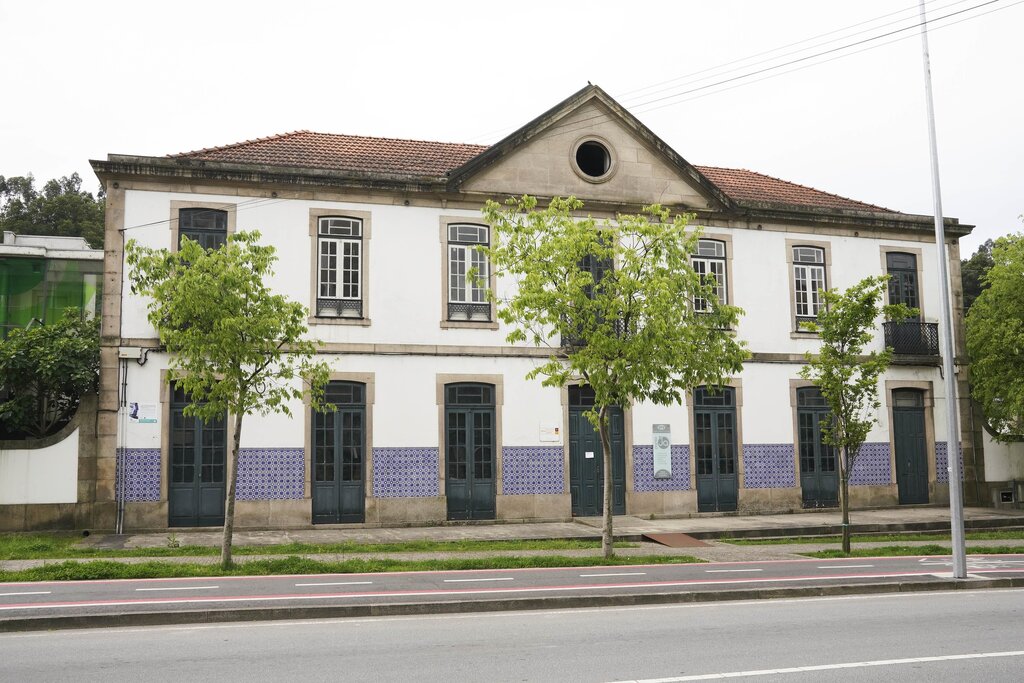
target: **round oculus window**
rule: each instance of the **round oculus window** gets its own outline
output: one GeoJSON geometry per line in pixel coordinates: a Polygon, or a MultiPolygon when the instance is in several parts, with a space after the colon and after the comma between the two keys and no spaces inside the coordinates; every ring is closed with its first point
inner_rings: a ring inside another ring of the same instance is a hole
{"type": "Polygon", "coordinates": [[[576,146],[573,158],[577,172],[585,179],[591,181],[598,181],[605,180],[610,176],[612,169],[612,156],[607,146],[601,142],[593,139],[587,139],[576,146]]]}

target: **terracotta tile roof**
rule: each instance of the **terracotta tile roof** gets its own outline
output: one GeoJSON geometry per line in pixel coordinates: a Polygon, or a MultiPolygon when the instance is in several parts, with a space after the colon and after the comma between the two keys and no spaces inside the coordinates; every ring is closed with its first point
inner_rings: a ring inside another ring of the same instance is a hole
{"type": "Polygon", "coordinates": [[[329,134],[302,130],[293,132],[173,155],[170,157],[222,162],[325,169],[394,175],[441,176],[447,171],[461,165],[485,150],[486,146],[477,145],[329,134]]]}
{"type": "MultiPolygon", "coordinates": [[[[173,155],[169,157],[221,162],[323,169],[385,175],[440,177],[487,150],[488,146],[478,145],[317,133],[301,130],[293,132],[173,155]]],[[[703,166],[696,166],[698,170],[727,195],[737,201],[800,206],[827,210],[837,209],[892,212],[882,207],[857,201],[748,170],[703,166]]]]}
{"type": "Polygon", "coordinates": [[[736,169],[701,166],[695,167],[728,196],[740,202],[746,201],[764,203],[802,206],[825,209],[841,209],[862,211],[895,213],[890,209],[854,200],[745,169],[736,169]]]}

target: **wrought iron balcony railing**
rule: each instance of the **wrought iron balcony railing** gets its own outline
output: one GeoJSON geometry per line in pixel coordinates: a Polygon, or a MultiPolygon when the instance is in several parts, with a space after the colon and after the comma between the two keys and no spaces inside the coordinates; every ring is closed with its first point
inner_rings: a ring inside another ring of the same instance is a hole
{"type": "Polygon", "coordinates": [[[883,323],[885,346],[893,348],[895,354],[906,355],[939,355],[938,324],[912,321],[895,322],[891,321],[883,323]]]}

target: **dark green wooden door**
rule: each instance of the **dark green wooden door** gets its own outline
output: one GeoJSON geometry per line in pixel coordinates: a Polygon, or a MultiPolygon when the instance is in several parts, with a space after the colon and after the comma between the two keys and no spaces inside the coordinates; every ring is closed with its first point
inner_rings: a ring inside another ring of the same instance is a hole
{"type": "Polygon", "coordinates": [[[168,525],[173,527],[212,526],[223,525],[226,490],[226,421],[224,417],[204,424],[199,418],[184,415],[184,409],[191,403],[184,391],[177,389],[173,393],[170,414],[170,455],[168,485],[168,525]]]}
{"type": "Polygon", "coordinates": [[[698,512],[714,512],[733,511],[737,509],[738,492],[735,394],[733,388],[724,387],[713,393],[705,388],[697,388],[694,393],[694,437],[698,512]]]}
{"type": "Polygon", "coordinates": [[[811,387],[797,390],[797,400],[798,406],[797,419],[802,500],[804,508],[834,507],[838,505],[838,461],[835,450],[822,441],[822,425],[827,425],[831,414],[826,402],[818,389],[811,387]]]}
{"type": "MultiPolygon", "coordinates": [[[[600,516],[603,512],[604,461],[602,445],[597,431],[583,413],[593,406],[593,394],[589,387],[571,386],[568,391],[570,400],[568,436],[569,442],[571,507],[573,516],[600,516]]],[[[623,411],[613,407],[609,412],[612,453],[612,514],[625,514],[625,448],[623,411]]]]}
{"type": "Polygon", "coordinates": [[[366,429],[365,388],[363,384],[350,382],[330,382],[325,391],[325,401],[337,407],[333,413],[313,413],[312,434],[313,438],[312,523],[343,523],[364,521],[365,493],[364,481],[365,463],[365,439],[366,429]]]}
{"type": "Polygon", "coordinates": [[[923,393],[915,390],[895,390],[893,394],[893,427],[899,504],[921,504],[928,503],[928,474],[923,393]]]}
{"type": "Polygon", "coordinates": [[[447,513],[450,520],[494,519],[496,514],[495,456],[496,444],[494,386],[482,384],[446,384],[445,426],[446,482],[447,513]]]}

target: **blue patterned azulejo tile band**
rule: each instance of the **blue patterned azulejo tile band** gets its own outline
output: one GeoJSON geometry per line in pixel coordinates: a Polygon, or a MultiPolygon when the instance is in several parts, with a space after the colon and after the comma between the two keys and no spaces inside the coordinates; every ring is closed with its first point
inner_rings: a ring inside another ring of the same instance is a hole
{"type": "Polygon", "coordinates": [[[890,458],[890,448],[888,442],[864,442],[854,460],[849,484],[856,486],[873,485],[889,485],[892,480],[890,458]]]}
{"type": "Polygon", "coordinates": [[[796,486],[795,455],[794,445],[790,443],[777,443],[773,444],[743,444],[744,488],[787,488],[796,486]]]}
{"type": "Polygon", "coordinates": [[[502,466],[503,470],[502,489],[503,495],[564,494],[564,452],[561,446],[506,447],[502,447],[502,466]]]}
{"type": "Polygon", "coordinates": [[[271,500],[300,499],[304,497],[305,463],[304,448],[242,448],[239,453],[238,480],[236,499],[241,500],[271,500]]]}
{"type": "Polygon", "coordinates": [[[123,486],[124,501],[132,502],[159,501],[161,485],[161,449],[119,449],[123,471],[123,482],[118,480],[117,485],[119,489],[123,486]]]}
{"type": "Polygon", "coordinates": [[[439,448],[374,447],[373,450],[373,496],[378,497],[433,497],[439,495],[439,448]]]}
{"type": "Polygon", "coordinates": [[[672,477],[667,479],[655,479],[654,474],[654,458],[653,445],[634,445],[633,450],[634,485],[636,492],[674,491],[690,489],[690,450],[688,445],[682,444],[671,445],[670,451],[672,470],[672,477]]]}

